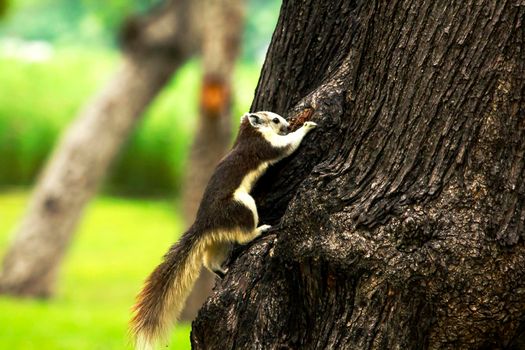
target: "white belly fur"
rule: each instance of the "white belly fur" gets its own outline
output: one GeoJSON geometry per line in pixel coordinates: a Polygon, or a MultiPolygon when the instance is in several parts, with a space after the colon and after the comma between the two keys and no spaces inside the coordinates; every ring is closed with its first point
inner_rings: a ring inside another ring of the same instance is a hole
{"type": "Polygon", "coordinates": [[[257,226],[258,222],[258,217],[257,208],[253,197],[249,194],[254,184],[257,180],[266,170],[268,166],[267,162],[261,164],[258,168],[250,172],[245,176],[240,185],[234,192],[234,199],[245,206],[251,210],[254,218],[255,226],[257,226]]]}

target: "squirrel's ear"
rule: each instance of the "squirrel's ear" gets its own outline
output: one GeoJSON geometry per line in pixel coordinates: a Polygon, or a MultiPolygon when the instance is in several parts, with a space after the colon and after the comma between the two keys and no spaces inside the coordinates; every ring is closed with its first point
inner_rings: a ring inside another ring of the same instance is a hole
{"type": "Polygon", "coordinates": [[[262,124],[262,119],[256,114],[248,114],[247,116],[249,121],[251,125],[257,128],[262,124]]]}

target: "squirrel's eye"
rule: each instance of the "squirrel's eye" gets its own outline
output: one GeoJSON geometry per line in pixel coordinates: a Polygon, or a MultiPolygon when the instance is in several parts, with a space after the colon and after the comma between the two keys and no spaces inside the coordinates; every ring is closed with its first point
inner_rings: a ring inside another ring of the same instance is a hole
{"type": "Polygon", "coordinates": [[[271,121],[274,121],[272,122],[278,124],[279,123],[279,119],[277,118],[275,118],[271,121]]]}

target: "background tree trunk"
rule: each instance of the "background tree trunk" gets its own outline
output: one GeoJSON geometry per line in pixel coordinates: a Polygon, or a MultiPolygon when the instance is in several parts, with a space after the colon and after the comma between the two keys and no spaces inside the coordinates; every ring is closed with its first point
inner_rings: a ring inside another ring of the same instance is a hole
{"type": "Polygon", "coordinates": [[[195,349],[415,349],[427,348],[480,349],[524,348],[525,314],[525,37],[525,8],[514,1],[419,1],[285,0],[256,93],[253,110],[270,110],[287,115],[298,124],[309,118],[320,126],[306,138],[298,153],[269,170],[254,189],[262,223],[276,225],[276,231],[235,252],[227,275],[204,306],[193,325],[192,342],[195,349]]]}
{"type": "Polygon", "coordinates": [[[10,5],[10,1],[8,0],[0,0],[0,19],[3,19],[4,15],[5,16],[9,9],[10,5]]]}
{"type": "Polygon", "coordinates": [[[148,16],[130,20],[121,34],[125,52],[122,64],[113,78],[79,115],[64,135],[57,147],[34,191],[29,207],[15,234],[15,239],[6,254],[0,279],[0,291],[9,294],[40,297],[51,295],[59,266],[84,207],[95,193],[116,154],[145,109],[179,66],[194,52],[195,33],[190,24],[191,18],[189,14],[191,0],[170,2],[154,11],[148,16]]]}
{"type": "MultiPolygon", "coordinates": [[[[202,56],[203,74],[201,90],[199,124],[191,150],[186,173],[183,194],[183,210],[186,221],[189,226],[193,222],[205,188],[217,164],[228,150],[231,142],[231,101],[232,79],[235,62],[239,52],[242,37],[244,20],[244,0],[204,0],[200,20],[202,35],[202,56]]],[[[206,269],[202,269],[201,275],[197,281],[181,315],[182,320],[190,321],[194,319],[201,306],[210,294],[216,277],[206,269]]]]}

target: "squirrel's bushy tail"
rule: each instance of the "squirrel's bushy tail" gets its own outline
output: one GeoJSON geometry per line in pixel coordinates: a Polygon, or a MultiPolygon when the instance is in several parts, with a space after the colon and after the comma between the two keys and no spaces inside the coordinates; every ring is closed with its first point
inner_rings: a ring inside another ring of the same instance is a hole
{"type": "Polygon", "coordinates": [[[163,261],[151,274],[146,281],[142,290],[139,294],[135,305],[133,309],[134,315],[130,323],[130,329],[136,348],[141,350],[152,349],[158,341],[165,340],[170,329],[177,319],[184,305],[186,299],[199,274],[202,263],[202,250],[199,246],[195,233],[191,227],[177,243],[173,245],[164,257],[163,261]]]}

